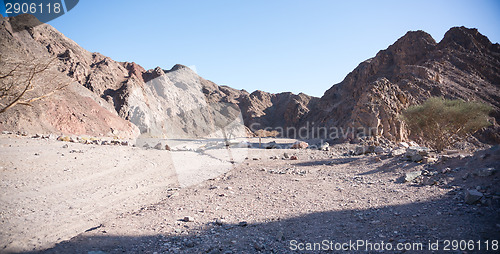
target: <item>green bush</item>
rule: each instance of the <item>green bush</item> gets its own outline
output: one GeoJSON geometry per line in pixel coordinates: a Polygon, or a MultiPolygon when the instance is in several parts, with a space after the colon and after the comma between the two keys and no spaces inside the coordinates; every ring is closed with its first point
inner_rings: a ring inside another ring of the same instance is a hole
{"type": "Polygon", "coordinates": [[[488,115],[492,109],[489,105],[476,102],[466,102],[462,100],[452,100],[436,97],[431,97],[421,105],[411,106],[403,112],[403,119],[407,125],[412,136],[416,136],[421,138],[439,151],[441,151],[463,138],[486,126],[491,125],[488,121],[488,115]]]}

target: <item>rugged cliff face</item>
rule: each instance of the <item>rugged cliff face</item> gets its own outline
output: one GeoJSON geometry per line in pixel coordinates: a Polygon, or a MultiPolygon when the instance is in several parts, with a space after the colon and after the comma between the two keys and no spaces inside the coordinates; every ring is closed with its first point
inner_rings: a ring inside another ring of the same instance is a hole
{"type": "MultiPolygon", "coordinates": [[[[5,35],[2,40],[3,48],[12,52],[13,58],[17,58],[24,54],[33,58],[44,60],[56,58],[55,67],[59,72],[59,78],[69,82],[73,81],[88,89],[78,90],[83,93],[92,93],[94,99],[112,115],[117,115],[137,126],[143,135],[157,137],[205,137],[213,134],[222,127],[241,122],[240,110],[245,124],[257,123],[256,128],[262,128],[278,126],[294,126],[307,111],[314,98],[303,94],[296,95],[289,93],[274,94],[258,91],[251,94],[243,90],[238,90],[223,86],[219,86],[212,82],[204,79],[185,66],[175,65],[171,70],[165,70],[159,67],[148,71],[133,62],[117,62],[101,54],[88,52],[47,24],[24,29],[14,34],[10,26],[23,27],[36,20],[30,15],[21,15],[15,18],[2,18],[2,25],[0,29],[5,35]]],[[[3,129],[20,128],[12,124],[26,110],[21,107],[16,107],[17,115],[4,116],[3,129]]],[[[69,128],[60,131],[78,134],[86,133],[86,130],[76,133],[69,128]]],[[[233,135],[245,135],[239,130],[233,135]]],[[[69,109],[68,114],[79,114],[69,109]]],[[[35,120],[37,116],[32,115],[28,118],[35,120]]],[[[61,97],[68,97],[62,92],[61,97]]]]}
{"type": "Polygon", "coordinates": [[[448,31],[441,42],[437,43],[430,35],[422,31],[409,32],[388,48],[379,52],[376,56],[362,63],[355,69],[340,83],[327,90],[317,105],[305,119],[310,122],[314,122],[319,126],[364,129],[372,128],[372,133],[393,140],[402,140],[407,138],[408,133],[399,117],[402,110],[413,104],[420,103],[430,96],[441,96],[452,99],[475,100],[485,102],[493,106],[495,111],[494,116],[497,122],[500,118],[500,101],[498,95],[500,91],[500,45],[492,43],[475,29],[470,29],[463,27],[455,27],[448,31]]]}
{"type": "MultiPolygon", "coordinates": [[[[4,130],[17,130],[32,133],[55,133],[100,136],[116,136],[126,138],[136,138],[140,133],[136,126],[118,116],[111,105],[95,94],[75,82],[61,71],[64,67],[59,61],[49,44],[42,43],[48,38],[54,37],[60,41],[57,45],[62,52],[67,47],[71,47],[82,52],[86,52],[73,42],[63,37],[57,38],[60,34],[48,25],[42,25],[17,32],[13,32],[13,26],[24,27],[26,23],[35,22],[33,17],[29,15],[24,15],[14,18],[8,18],[0,17],[0,57],[1,67],[0,71],[4,74],[17,67],[13,80],[2,79],[2,85],[14,82],[16,87],[25,85],[30,72],[35,65],[44,65],[51,62],[49,68],[33,78],[34,89],[25,95],[29,98],[34,98],[51,92],[61,85],[67,85],[67,87],[54,93],[50,96],[34,102],[29,106],[15,106],[4,113],[0,114],[0,128],[4,130]]],[[[0,103],[6,105],[4,97],[0,103]]]]}
{"type": "MultiPolygon", "coordinates": [[[[191,137],[210,136],[222,127],[242,122],[253,130],[268,128],[309,127],[341,130],[340,140],[354,137],[360,132],[384,137],[394,141],[407,139],[408,133],[399,117],[401,112],[410,105],[419,103],[431,96],[483,101],[493,106],[496,121],[500,120],[500,45],[493,44],[476,30],[463,27],[456,27],[449,30],[439,44],[430,35],[422,31],[409,32],[392,45],[358,66],[340,83],[327,90],[321,99],[302,94],[283,93],[275,94],[258,91],[251,93],[216,84],[201,77],[185,66],[176,65],[167,71],[159,67],[147,70],[132,62],[118,62],[100,54],[88,52],[50,26],[46,24],[13,32],[12,26],[21,28],[34,21],[31,15],[21,15],[14,18],[1,18],[0,33],[0,45],[3,57],[7,62],[56,59],[55,64],[50,73],[57,76],[56,80],[72,83],[70,87],[43,101],[39,101],[29,108],[17,106],[11,111],[0,116],[0,123],[3,129],[57,131],[70,134],[109,135],[116,133],[127,136],[137,136],[139,132],[146,136],[165,137],[191,137]]],[[[487,132],[489,139],[500,142],[499,130],[490,128],[487,132]]],[[[37,84],[49,90],[53,84],[42,78],[37,84]]]]}

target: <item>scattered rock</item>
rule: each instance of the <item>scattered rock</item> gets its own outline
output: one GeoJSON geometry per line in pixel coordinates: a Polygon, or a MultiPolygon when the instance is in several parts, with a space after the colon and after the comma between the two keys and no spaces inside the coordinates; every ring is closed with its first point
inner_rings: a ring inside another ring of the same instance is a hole
{"type": "Polygon", "coordinates": [[[61,147],[64,148],[68,148],[68,144],[65,144],[61,147]]]}
{"type": "Polygon", "coordinates": [[[441,170],[442,175],[443,174],[445,174],[451,172],[451,168],[447,167],[441,170]]]}
{"type": "Polygon", "coordinates": [[[329,151],[330,147],[328,142],[326,142],[322,143],[319,147],[319,150],[325,151],[329,151]]]}
{"type": "Polygon", "coordinates": [[[309,146],[308,143],[307,143],[303,141],[297,141],[290,147],[293,149],[305,149],[309,146]]]}
{"type": "Polygon", "coordinates": [[[70,142],[70,138],[67,136],[60,136],[56,139],[59,141],[70,142]]]}
{"type": "Polygon", "coordinates": [[[424,156],[428,156],[429,149],[425,147],[418,147],[412,146],[414,147],[410,147],[406,150],[405,157],[406,159],[415,162],[417,162],[422,160],[424,156]]]}
{"type": "Polygon", "coordinates": [[[238,223],[238,226],[245,227],[249,224],[245,221],[242,221],[238,223]]]}
{"type": "Polygon", "coordinates": [[[401,147],[405,148],[405,149],[409,147],[409,144],[405,142],[400,142],[398,145],[401,147]]]}
{"type": "Polygon", "coordinates": [[[422,182],[422,184],[427,185],[436,185],[438,182],[434,179],[430,177],[425,177],[422,182]]]}
{"type": "Polygon", "coordinates": [[[414,180],[421,175],[421,171],[416,171],[412,172],[406,173],[405,178],[405,182],[410,182],[414,180]]]}
{"type": "Polygon", "coordinates": [[[165,146],[165,150],[170,151],[171,151],[171,149],[169,145],[167,143],[165,146]]]}
{"type": "Polygon", "coordinates": [[[447,150],[446,148],[443,152],[444,154],[449,155],[457,154],[460,152],[457,150],[447,150]]]}
{"type": "Polygon", "coordinates": [[[290,160],[298,160],[298,157],[294,155],[290,157],[290,160]]]}
{"type": "Polygon", "coordinates": [[[383,147],[377,146],[374,148],[374,153],[378,154],[382,154],[385,153],[385,149],[383,147]]]}
{"type": "Polygon", "coordinates": [[[225,220],[223,219],[216,219],[215,222],[215,224],[220,226],[224,224],[225,222],[225,220]]]}
{"type": "Polygon", "coordinates": [[[154,149],[159,150],[163,150],[164,146],[160,143],[157,143],[154,147],[154,149]]]}
{"type": "Polygon", "coordinates": [[[465,180],[469,177],[469,173],[465,173],[462,177],[463,180],[465,180]]]}
{"type": "Polygon", "coordinates": [[[185,216],[183,219],[184,222],[193,222],[194,220],[194,218],[190,216],[185,216]]]}
{"type": "Polygon", "coordinates": [[[278,147],[277,143],[274,141],[272,141],[268,143],[265,145],[266,150],[267,149],[277,149],[278,147]]]}
{"type": "Polygon", "coordinates": [[[283,155],[284,158],[287,159],[290,157],[288,153],[285,152],[283,155]]]}
{"type": "Polygon", "coordinates": [[[469,204],[473,204],[478,201],[483,197],[483,194],[480,192],[476,190],[467,190],[465,196],[465,203],[469,204]]]}
{"type": "Polygon", "coordinates": [[[276,236],[276,240],[279,241],[283,241],[284,239],[284,235],[283,231],[278,231],[277,235],[276,236]]]}
{"type": "Polygon", "coordinates": [[[391,150],[390,154],[389,152],[389,156],[394,157],[396,157],[402,155],[406,153],[406,149],[402,148],[400,148],[396,149],[391,150]]]}
{"type": "Polygon", "coordinates": [[[428,156],[424,157],[423,156],[422,163],[429,164],[435,163],[439,160],[437,158],[433,157],[426,157],[428,156]]]}
{"type": "Polygon", "coordinates": [[[477,170],[476,174],[481,177],[485,177],[493,175],[496,171],[496,169],[491,167],[487,168],[481,168],[477,170]]]}

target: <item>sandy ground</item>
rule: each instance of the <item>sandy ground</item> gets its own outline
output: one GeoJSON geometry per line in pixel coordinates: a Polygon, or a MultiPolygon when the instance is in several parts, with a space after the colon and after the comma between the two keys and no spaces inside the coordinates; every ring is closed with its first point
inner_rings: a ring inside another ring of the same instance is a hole
{"type": "MultiPolygon", "coordinates": [[[[68,239],[86,230],[99,226],[107,219],[160,201],[168,194],[168,190],[193,185],[226,172],[234,166],[229,162],[226,149],[211,150],[203,154],[190,151],[171,152],[152,149],[147,150],[135,147],[86,145],[75,143],[19,137],[12,135],[1,135],[0,140],[0,204],[0,235],[1,251],[25,251],[51,247],[57,242],[68,239]]],[[[233,155],[243,160],[247,154],[240,152],[233,155]]]]}
{"type": "MultiPolygon", "coordinates": [[[[273,149],[248,149],[239,151],[246,156],[241,163],[226,163],[227,151],[213,150],[203,154],[184,151],[170,152],[124,147],[101,147],[68,143],[69,148],[62,148],[63,142],[10,138],[3,137],[1,141],[2,175],[2,235],[3,252],[34,249],[49,253],[316,253],[326,249],[307,250],[308,243],[343,243],[360,240],[392,246],[422,244],[424,250],[390,251],[394,253],[429,253],[429,242],[439,242],[438,254],[443,252],[447,240],[474,240],[476,249],[451,253],[483,253],[488,242],[491,251],[493,241],[500,240],[500,193],[499,174],[483,177],[473,174],[477,169],[486,166],[498,167],[500,159],[499,149],[485,151],[472,157],[450,159],[443,163],[428,165],[404,161],[384,155],[350,156],[343,155],[350,147],[344,145],[336,146],[330,151],[273,149]],[[409,183],[402,180],[406,173],[424,169],[434,173],[433,184],[409,183]],[[477,188],[485,194],[484,202],[471,205],[464,203],[464,191],[477,188]],[[287,159],[284,153],[297,156],[298,160],[287,159]],[[84,153],[70,153],[74,148],[84,153]],[[479,252],[477,241],[482,245],[479,252]]],[[[362,246],[346,252],[367,253],[362,246]]]]}

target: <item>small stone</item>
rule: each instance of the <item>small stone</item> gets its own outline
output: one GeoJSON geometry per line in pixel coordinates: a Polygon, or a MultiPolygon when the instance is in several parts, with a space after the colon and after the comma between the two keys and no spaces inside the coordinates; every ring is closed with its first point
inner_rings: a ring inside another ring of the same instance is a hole
{"type": "Polygon", "coordinates": [[[405,155],[406,158],[412,161],[417,162],[422,160],[424,156],[428,156],[429,148],[425,147],[414,146],[407,148],[405,155]]]}
{"type": "Polygon", "coordinates": [[[422,182],[425,185],[436,185],[438,182],[435,180],[429,177],[425,177],[422,182]]]}
{"type": "Polygon", "coordinates": [[[298,157],[294,155],[290,157],[290,160],[298,160],[298,157]]]}
{"type": "Polygon", "coordinates": [[[447,167],[441,170],[442,175],[443,174],[451,172],[451,168],[447,167]]]}
{"type": "Polygon", "coordinates": [[[407,148],[409,147],[409,144],[405,142],[401,142],[398,144],[400,147],[407,148]]]}
{"type": "Polygon", "coordinates": [[[65,144],[61,147],[64,148],[68,148],[68,144],[65,144]]]}
{"type": "Polygon", "coordinates": [[[378,146],[374,148],[374,153],[378,154],[382,154],[385,153],[385,149],[382,147],[378,146]]]}
{"type": "Polygon", "coordinates": [[[414,162],[418,162],[423,160],[423,156],[419,154],[415,154],[411,156],[410,159],[410,160],[414,162]]]}
{"type": "Polygon", "coordinates": [[[421,175],[421,171],[416,171],[412,172],[406,173],[405,178],[405,182],[410,182],[414,180],[421,175]]]}
{"type": "Polygon", "coordinates": [[[406,150],[401,148],[399,149],[393,149],[389,154],[389,156],[394,157],[399,156],[405,154],[406,150]]]}
{"type": "Polygon", "coordinates": [[[476,174],[481,177],[485,177],[493,175],[496,171],[496,169],[491,167],[489,168],[481,168],[477,170],[476,174]]]}
{"type": "Polygon", "coordinates": [[[278,146],[276,142],[274,141],[267,143],[265,146],[266,149],[274,149],[278,148],[278,146]]]}
{"type": "Polygon", "coordinates": [[[438,161],[438,159],[434,157],[426,157],[428,156],[424,157],[422,160],[422,163],[426,164],[430,164],[434,163],[438,161]]]}
{"type": "Polygon", "coordinates": [[[185,216],[183,219],[184,222],[193,222],[194,220],[194,218],[190,216],[185,216]]]}
{"type": "Polygon", "coordinates": [[[284,235],[283,231],[278,231],[277,235],[276,236],[276,240],[279,241],[283,241],[284,239],[284,235]]]}
{"type": "Polygon", "coordinates": [[[163,150],[164,146],[160,143],[157,143],[154,148],[154,149],[159,150],[163,150]]]}
{"type": "Polygon", "coordinates": [[[257,251],[261,251],[265,249],[265,246],[263,244],[256,242],[254,242],[254,247],[257,251]]]}
{"type": "Polygon", "coordinates": [[[309,145],[309,144],[303,141],[297,141],[290,147],[293,149],[306,149],[309,145]]]}
{"type": "Polygon", "coordinates": [[[283,155],[284,158],[288,159],[290,157],[288,153],[285,152],[283,155]]]}
{"type": "Polygon", "coordinates": [[[225,222],[225,220],[223,219],[216,219],[215,222],[215,224],[220,226],[224,224],[225,222]]]}
{"type": "Polygon", "coordinates": [[[460,152],[457,150],[445,150],[443,151],[446,155],[450,155],[457,154],[460,152]]]}
{"type": "Polygon", "coordinates": [[[483,194],[480,192],[476,190],[467,190],[466,193],[464,202],[468,204],[473,204],[478,201],[483,197],[483,194]]]}
{"type": "Polygon", "coordinates": [[[322,143],[319,147],[319,150],[325,151],[329,151],[329,143],[327,142],[322,143]]]}
{"type": "Polygon", "coordinates": [[[238,226],[243,227],[245,227],[249,224],[245,221],[242,221],[238,223],[238,226]]]}

